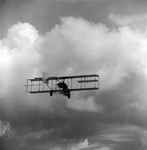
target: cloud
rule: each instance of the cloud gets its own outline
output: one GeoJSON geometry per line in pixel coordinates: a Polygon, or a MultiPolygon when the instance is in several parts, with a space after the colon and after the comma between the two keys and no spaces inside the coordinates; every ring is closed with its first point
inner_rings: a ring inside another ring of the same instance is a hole
{"type": "Polygon", "coordinates": [[[4,111],[0,114],[4,117],[1,118],[8,118],[5,116],[9,116],[9,113],[11,113],[11,118],[14,114],[14,116],[20,113],[16,113],[19,109],[21,107],[25,108],[27,104],[28,106],[35,105],[39,104],[37,103],[33,103],[25,92],[24,84],[26,79],[32,77],[36,74],[37,70],[37,66],[39,62],[40,58],[40,55],[37,50],[39,45],[39,38],[38,31],[33,26],[28,23],[23,23],[19,22],[19,23],[14,25],[8,30],[7,37],[1,40],[0,43],[0,68],[1,72],[0,85],[0,102],[2,106],[2,111],[4,111]]]}
{"type": "Polygon", "coordinates": [[[135,140],[133,139],[132,138],[130,135],[124,134],[106,134],[105,135],[101,135],[101,137],[99,137],[99,139],[103,139],[117,142],[130,142],[135,140]]]}
{"type": "Polygon", "coordinates": [[[53,147],[55,148],[51,148],[50,150],[61,150],[61,148],[57,147],[53,147]]]}
{"type": "MultiPolygon", "coordinates": [[[[100,23],[96,24],[80,18],[68,17],[61,17],[61,23],[56,25],[53,29],[44,35],[40,35],[36,28],[32,25],[28,23],[18,23],[14,25],[8,30],[7,37],[0,40],[0,69],[1,73],[0,84],[0,105],[2,113],[0,115],[1,119],[9,122],[12,129],[17,131],[17,135],[23,135],[22,141],[32,147],[34,142],[42,146],[46,142],[65,144],[65,141],[71,141],[85,139],[89,136],[94,136],[111,125],[117,126],[118,125],[128,124],[145,128],[147,123],[145,119],[146,109],[147,104],[146,101],[147,66],[146,55],[147,41],[146,34],[127,25],[118,27],[118,30],[111,30],[105,25],[100,23]],[[51,98],[48,94],[30,95],[24,92],[24,87],[22,86],[27,78],[41,77],[42,71],[49,72],[50,76],[54,76],[96,73],[100,75],[100,91],[72,93],[71,100],[67,100],[61,95],[56,95],[51,98]]],[[[84,140],[83,145],[88,145],[88,141],[84,140]]],[[[114,139],[121,136],[113,134],[114,139]]],[[[80,144],[74,147],[78,148],[80,144]]],[[[105,149],[109,149],[107,146],[105,149]]]]}
{"type": "Polygon", "coordinates": [[[95,72],[99,74],[101,78],[101,90],[109,89],[113,87],[122,82],[124,78],[132,72],[138,73],[144,71],[146,65],[145,57],[146,53],[145,48],[146,39],[145,35],[137,31],[135,31],[128,27],[123,27],[119,29],[119,32],[115,31],[110,31],[105,25],[101,24],[96,24],[88,22],[81,18],[66,17],[61,18],[62,22],[61,26],[57,25],[52,31],[47,33],[44,39],[42,46],[44,48],[43,53],[50,53],[47,55],[43,55],[43,60],[42,68],[46,63],[50,64],[52,63],[55,65],[52,68],[48,67],[48,71],[57,74],[65,74],[88,73],[95,72]],[[53,58],[58,58],[58,63],[57,61],[53,58]],[[45,49],[46,46],[49,49],[45,49]],[[61,58],[61,54],[63,54],[61,58]]]}
{"type": "MultiPolygon", "coordinates": [[[[101,24],[95,24],[87,21],[81,18],[65,17],[61,19],[61,25],[58,25],[45,35],[43,36],[39,35],[37,30],[31,25],[27,23],[19,23],[8,30],[7,38],[3,39],[1,42],[1,49],[2,57],[1,61],[3,73],[2,84],[6,88],[2,88],[1,91],[7,88],[7,92],[9,92],[12,85],[17,81],[25,80],[25,78],[39,76],[43,70],[50,73],[50,75],[64,75],[83,74],[96,73],[100,75],[100,87],[101,91],[111,89],[122,83],[124,78],[128,76],[133,72],[137,74],[142,74],[146,75],[146,61],[145,56],[147,55],[145,50],[146,48],[146,39],[145,35],[128,27],[123,27],[119,29],[119,32],[115,31],[110,31],[105,25],[101,24]],[[22,76],[22,72],[26,72],[22,76]],[[16,80],[21,77],[21,80],[16,80]]],[[[92,104],[94,100],[86,100],[92,104]]],[[[92,110],[96,110],[94,106],[92,110]]]]}
{"type": "Polygon", "coordinates": [[[142,149],[145,150],[147,147],[147,131],[145,130],[142,131],[141,141],[142,145],[142,149]]]}
{"type": "Polygon", "coordinates": [[[89,150],[93,149],[91,150],[113,150],[112,145],[108,146],[110,144],[103,144],[96,142],[98,143],[94,143],[92,144],[88,142],[88,139],[85,139],[84,141],[74,145],[68,149],[73,150],[83,150],[84,149],[89,150]]]}
{"type": "Polygon", "coordinates": [[[135,16],[122,16],[111,14],[110,13],[108,19],[114,24],[120,26],[130,26],[136,29],[137,30],[145,31],[146,29],[146,23],[147,15],[145,14],[135,15],[137,16],[133,15],[135,16]]]}
{"type": "Polygon", "coordinates": [[[35,70],[35,66],[39,61],[39,57],[38,53],[35,49],[37,46],[36,42],[38,38],[38,34],[34,27],[31,25],[27,23],[19,23],[17,24],[12,26],[8,31],[7,38],[2,39],[0,42],[0,51],[1,57],[0,62],[1,74],[1,78],[0,82],[2,87],[1,90],[1,95],[8,96],[8,97],[13,95],[12,92],[16,94],[18,99],[19,97],[20,93],[20,83],[22,84],[27,75],[28,77],[32,75],[35,70]]]}
{"type": "Polygon", "coordinates": [[[79,99],[75,100],[77,99],[72,99],[69,101],[67,101],[67,107],[68,107],[75,110],[86,111],[95,112],[99,112],[103,111],[103,106],[95,103],[94,99],[91,97],[86,98],[88,99],[79,99]]]}
{"type": "Polygon", "coordinates": [[[94,149],[97,150],[114,150],[112,148],[108,147],[104,147],[99,149],[94,149]]]}
{"type": "Polygon", "coordinates": [[[87,139],[86,138],[84,142],[81,142],[74,146],[69,149],[71,150],[77,150],[89,148],[88,147],[89,144],[87,139]]]}
{"type": "Polygon", "coordinates": [[[15,134],[11,129],[10,123],[9,122],[1,121],[0,122],[0,137],[7,136],[9,138],[14,136],[15,134]]]}

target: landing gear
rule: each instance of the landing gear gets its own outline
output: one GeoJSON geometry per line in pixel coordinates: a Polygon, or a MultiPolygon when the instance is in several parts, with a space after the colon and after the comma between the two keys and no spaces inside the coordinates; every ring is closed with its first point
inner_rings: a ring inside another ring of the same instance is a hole
{"type": "Polygon", "coordinates": [[[68,97],[69,100],[70,98],[70,90],[68,89],[66,90],[64,90],[62,94],[68,97]]]}
{"type": "Polygon", "coordinates": [[[68,99],[70,99],[70,95],[71,94],[67,95],[68,99]]]}
{"type": "MultiPolygon", "coordinates": [[[[69,100],[70,98],[70,90],[68,88],[67,90],[61,91],[59,91],[59,93],[64,95],[68,97],[69,100]]],[[[50,91],[50,96],[52,96],[54,91],[50,91]]]]}
{"type": "Polygon", "coordinates": [[[67,94],[68,99],[70,99],[70,91],[68,89],[67,94]]]}
{"type": "Polygon", "coordinates": [[[50,90],[50,96],[54,95],[53,94],[52,90],[51,92],[50,90]]]}

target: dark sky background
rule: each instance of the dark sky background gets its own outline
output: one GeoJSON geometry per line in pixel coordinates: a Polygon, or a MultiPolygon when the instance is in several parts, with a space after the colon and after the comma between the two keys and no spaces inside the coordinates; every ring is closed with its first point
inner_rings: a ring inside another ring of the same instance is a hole
{"type": "Polygon", "coordinates": [[[0,3],[0,149],[5,150],[104,150],[146,150],[147,148],[147,64],[147,0],[70,0],[1,0],[0,3]],[[55,76],[85,74],[99,74],[100,78],[100,91],[75,92],[71,93],[71,99],[68,99],[62,95],[55,95],[51,97],[47,94],[40,94],[32,95],[25,92],[24,84],[28,78],[40,77],[43,71],[48,72],[50,76],[55,76]]]}

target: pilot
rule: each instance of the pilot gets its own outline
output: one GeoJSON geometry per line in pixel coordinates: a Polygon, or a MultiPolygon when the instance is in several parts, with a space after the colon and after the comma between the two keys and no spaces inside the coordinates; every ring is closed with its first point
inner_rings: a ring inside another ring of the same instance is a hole
{"type": "Polygon", "coordinates": [[[66,83],[63,83],[63,89],[67,89],[67,87],[66,83]]]}
{"type": "Polygon", "coordinates": [[[58,87],[63,89],[67,89],[67,87],[66,83],[63,82],[65,81],[57,83],[57,85],[58,87]]]}

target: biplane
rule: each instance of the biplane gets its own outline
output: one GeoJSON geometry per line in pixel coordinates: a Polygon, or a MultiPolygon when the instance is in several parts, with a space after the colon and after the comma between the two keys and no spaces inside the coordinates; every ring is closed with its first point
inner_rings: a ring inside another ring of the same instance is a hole
{"type": "Polygon", "coordinates": [[[47,73],[43,73],[42,77],[38,77],[33,79],[27,79],[26,84],[26,92],[28,92],[32,94],[37,93],[50,93],[50,97],[51,96],[54,94],[62,94],[70,98],[71,92],[74,91],[94,90],[98,90],[99,88],[99,75],[95,74],[85,75],[81,75],[67,76],[55,77],[57,76],[49,77],[47,73]]]}

